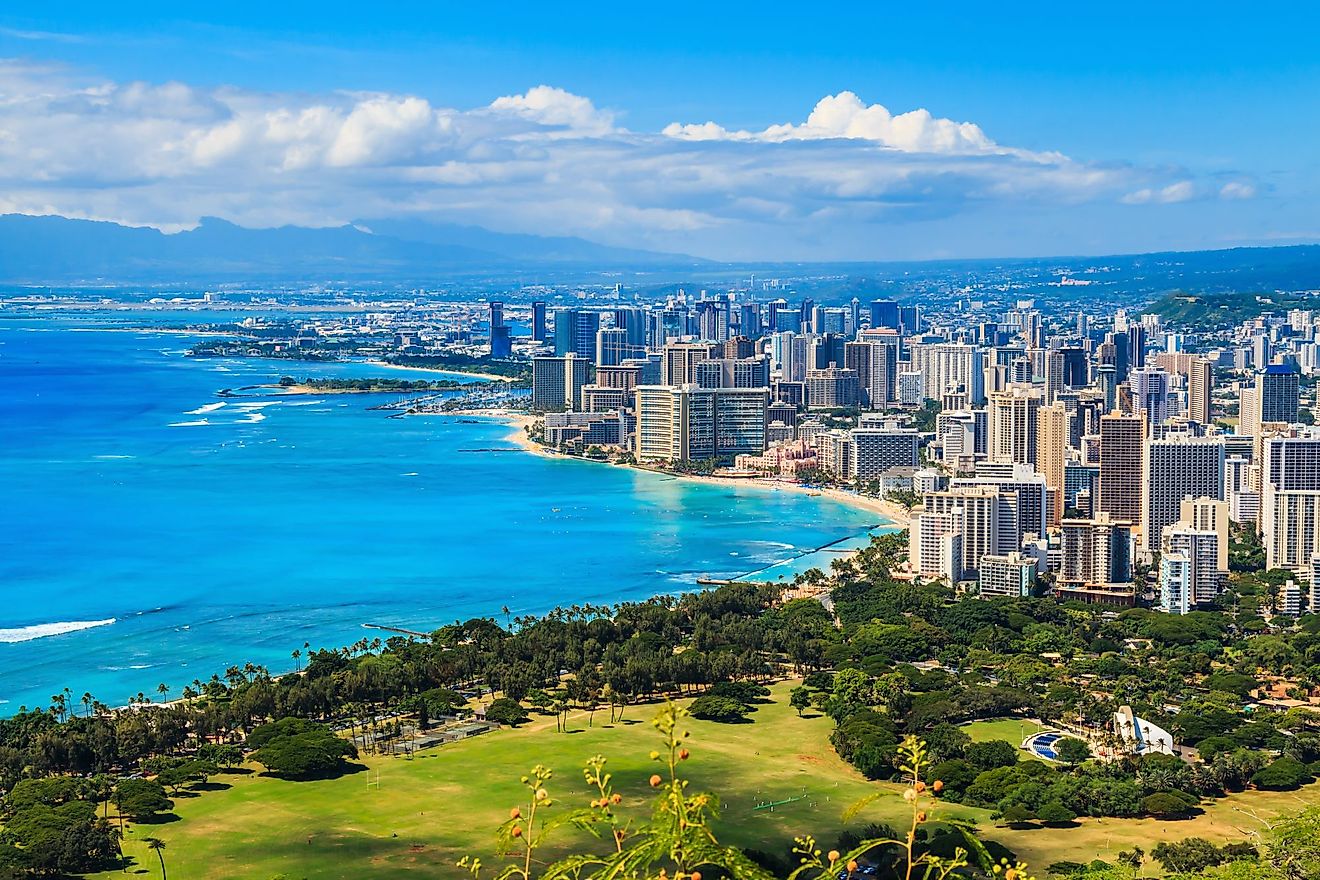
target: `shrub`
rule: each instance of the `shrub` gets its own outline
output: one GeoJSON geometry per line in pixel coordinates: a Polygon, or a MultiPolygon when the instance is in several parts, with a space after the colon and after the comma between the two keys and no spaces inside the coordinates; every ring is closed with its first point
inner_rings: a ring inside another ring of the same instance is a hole
{"type": "Polygon", "coordinates": [[[689,710],[693,717],[725,723],[732,723],[744,720],[748,712],[748,707],[741,701],[727,697],[704,695],[694,700],[689,710]]]}
{"type": "Polygon", "coordinates": [[[1281,757],[1252,775],[1251,781],[1257,788],[1271,790],[1293,790],[1309,782],[1314,778],[1308,766],[1290,757],[1281,757]]]}

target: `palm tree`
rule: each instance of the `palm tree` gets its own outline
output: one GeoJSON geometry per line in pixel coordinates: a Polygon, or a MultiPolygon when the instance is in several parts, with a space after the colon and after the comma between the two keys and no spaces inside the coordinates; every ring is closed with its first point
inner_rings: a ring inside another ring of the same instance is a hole
{"type": "Polygon", "coordinates": [[[143,839],[148,848],[155,851],[159,860],[162,872],[162,880],[167,880],[166,868],[163,856],[163,851],[166,846],[165,842],[156,837],[148,837],[143,839]]]}
{"type": "Polygon", "coordinates": [[[299,649],[292,650],[292,657],[295,661],[296,665],[296,672],[301,672],[301,664],[300,660],[303,652],[299,649]]]}

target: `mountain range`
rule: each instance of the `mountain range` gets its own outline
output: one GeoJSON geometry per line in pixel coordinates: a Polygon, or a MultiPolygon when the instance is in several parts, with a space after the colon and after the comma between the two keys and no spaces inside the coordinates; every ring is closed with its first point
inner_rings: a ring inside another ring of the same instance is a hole
{"type": "Polygon", "coordinates": [[[706,262],[690,256],[611,247],[579,238],[500,233],[479,227],[411,220],[364,220],[337,227],[315,228],[291,226],[257,229],[242,227],[218,218],[204,217],[195,229],[168,234],[156,229],[46,215],[0,214],[0,281],[11,283],[170,281],[281,278],[420,280],[429,277],[511,272],[523,268],[691,267],[706,262]]]}

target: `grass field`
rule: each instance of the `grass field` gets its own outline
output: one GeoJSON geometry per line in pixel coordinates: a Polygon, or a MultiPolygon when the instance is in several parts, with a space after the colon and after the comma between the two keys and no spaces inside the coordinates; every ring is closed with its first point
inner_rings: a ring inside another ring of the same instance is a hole
{"type": "MultiPolygon", "coordinates": [[[[643,812],[651,794],[645,779],[659,767],[647,755],[661,741],[649,723],[654,707],[631,707],[626,722],[609,728],[607,713],[596,712],[594,728],[587,728],[585,715],[573,718],[571,734],[556,733],[552,719],[539,719],[519,730],[504,730],[440,748],[413,760],[368,758],[366,770],[333,780],[296,784],[252,774],[218,777],[230,787],[176,800],[177,822],[128,828],[124,850],[137,860],[136,873],[158,877],[160,868],[141,840],[150,835],[165,840],[167,867],[172,878],[308,879],[349,878],[460,877],[454,863],[461,855],[477,855],[490,865],[495,851],[494,829],[523,797],[519,777],[539,762],[557,771],[550,790],[564,805],[583,806],[589,798],[580,770],[586,758],[604,753],[626,806],[643,812]]],[[[837,758],[828,742],[832,721],[822,716],[800,718],[787,706],[788,683],[774,688],[774,702],[760,707],[749,724],[728,725],[691,721],[693,758],[683,765],[696,788],[719,792],[723,798],[718,833],[723,842],[782,852],[796,835],[813,832],[825,844],[834,841],[845,809],[878,787],[837,758]],[[772,809],[754,810],[759,803],[790,801],[772,809]]],[[[936,815],[982,821],[988,836],[1000,840],[1040,867],[1063,858],[1084,862],[1131,846],[1196,835],[1217,839],[1240,839],[1253,824],[1240,810],[1248,806],[1264,817],[1320,800],[1320,785],[1298,794],[1251,793],[1217,803],[1203,817],[1183,822],[1088,820],[1074,828],[1016,831],[990,826],[987,811],[948,804],[936,815]]],[[[866,809],[855,821],[900,821],[905,809],[895,786],[881,786],[891,793],[866,809]]],[[[972,737],[1019,740],[1017,719],[968,726],[972,737]]]]}
{"type": "MultiPolygon", "coordinates": [[[[962,726],[962,731],[968,735],[973,742],[983,742],[991,740],[1005,740],[1018,747],[1028,737],[1045,729],[1042,725],[1026,719],[1010,718],[1000,718],[991,720],[971,722],[962,726]]],[[[1022,758],[1031,757],[1023,751],[1022,758]]]]}

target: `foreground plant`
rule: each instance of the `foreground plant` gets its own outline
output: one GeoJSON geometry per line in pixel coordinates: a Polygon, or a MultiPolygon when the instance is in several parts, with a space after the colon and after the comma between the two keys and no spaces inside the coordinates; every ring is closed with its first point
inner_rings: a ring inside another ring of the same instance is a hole
{"type": "MultiPolygon", "coordinates": [[[[735,847],[720,844],[710,825],[718,816],[715,795],[689,791],[689,782],[680,775],[680,765],[691,757],[684,725],[688,710],[667,703],[653,721],[664,745],[649,756],[660,765],[648,781],[656,793],[649,820],[629,819],[618,812],[624,798],[615,790],[603,756],[590,758],[583,773],[592,796],[586,807],[550,812],[559,805],[547,789],[553,772],[539,765],[521,779],[528,791],[527,803],[511,808],[508,820],[497,829],[505,863],[493,877],[499,880],[702,880],[702,869],[741,880],[774,880],[773,876],[735,847]],[[608,844],[601,853],[581,852],[550,862],[539,855],[552,831],[567,825],[587,832],[608,844]]],[[[812,837],[798,838],[794,851],[801,859],[789,880],[846,880],[858,875],[866,855],[888,848],[898,848],[897,875],[909,880],[948,880],[954,873],[978,870],[999,880],[1033,880],[1022,863],[993,862],[966,822],[943,822],[960,833],[968,843],[946,859],[918,849],[920,827],[930,823],[941,781],[928,786],[922,780],[930,762],[923,744],[910,735],[899,748],[904,782],[903,798],[911,806],[911,821],[905,837],[869,839],[847,853],[833,851],[823,854],[812,837]]],[[[484,867],[479,859],[466,857],[458,863],[478,879],[484,867]]],[[[882,794],[878,793],[853,806],[843,818],[850,819],[882,794]]]]}

